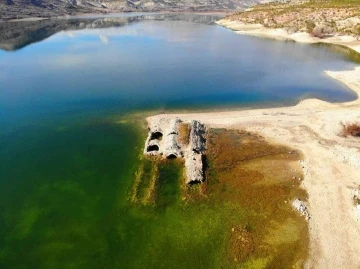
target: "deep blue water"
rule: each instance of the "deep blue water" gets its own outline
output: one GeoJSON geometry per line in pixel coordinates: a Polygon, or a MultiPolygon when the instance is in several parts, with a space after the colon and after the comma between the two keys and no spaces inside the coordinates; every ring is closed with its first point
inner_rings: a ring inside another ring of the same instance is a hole
{"type": "Polygon", "coordinates": [[[46,115],[54,116],[60,113],[93,112],[108,110],[120,112],[142,109],[177,109],[186,108],[215,109],[254,106],[272,106],[282,104],[293,104],[303,98],[314,97],[333,102],[349,101],[356,98],[355,94],[339,83],[324,75],[323,71],[327,69],[335,70],[350,69],[354,66],[344,55],[333,53],[330,48],[277,41],[238,35],[217,25],[180,21],[139,20],[120,27],[113,27],[102,29],[89,29],[62,31],[42,41],[12,52],[0,51],[0,115],[2,124],[16,121],[24,117],[34,119],[46,115]]]}

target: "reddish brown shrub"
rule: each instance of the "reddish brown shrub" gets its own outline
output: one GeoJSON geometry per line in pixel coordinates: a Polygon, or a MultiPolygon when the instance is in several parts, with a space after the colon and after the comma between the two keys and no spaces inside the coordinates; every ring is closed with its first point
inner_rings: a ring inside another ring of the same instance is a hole
{"type": "Polygon", "coordinates": [[[356,137],[360,137],[360,124],[358,123],[353,123],[347,124],[341,123],[343,129],[342,130],[341,135],[345,137],[350,136],[356,137]]]}

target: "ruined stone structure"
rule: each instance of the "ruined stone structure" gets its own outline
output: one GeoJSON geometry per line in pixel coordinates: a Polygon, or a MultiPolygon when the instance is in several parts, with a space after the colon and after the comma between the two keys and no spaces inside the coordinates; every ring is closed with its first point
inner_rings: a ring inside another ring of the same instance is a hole
{"type": "Polygon", "coordinates": [[[183,122],[178,118],[172,119],[156,118],[149,121],[149,126],[148,124],[149,132],[145,144],[144,154],[151,156],[155,155],[170,159],[173,158],[184,158],[185,162],[186,176],[186,183],[189,184],[204,181],[204,176],[203,155],[206,149],[206,137],[205,139],[206,131],[205,126],[198,121],[183,122]],[[189,129],[189,144],[184,144],[179,141],[179,128],[180,124],[187,124],[189,129]]]}

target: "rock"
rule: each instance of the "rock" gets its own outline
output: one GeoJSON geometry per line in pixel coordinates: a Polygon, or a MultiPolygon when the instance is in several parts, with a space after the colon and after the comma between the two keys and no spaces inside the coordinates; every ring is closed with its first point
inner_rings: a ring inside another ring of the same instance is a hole
{"type": "Polygon", "coordinates": [[[355,210],[354,214],[355,212],[355,217],[356,221],[360,221],[360,204],[359,204],[357,205],[356,205],[355,210]]]}
{"type": "Polygon", "coordinates": [[[159,151],[160,149],[159,141],[155,140],[150,140],[147,144],[146,150],[145,148],[147,154],[152,155],[156,155],[160,153],[159,151]]]}
{"type": "Polygon", "coordinates": [[[182,121],[178,118],[167,120],[161,117],[155,117],[150,120],[148,126],[149,132],[145,144],[144,155],[163,155],[164,158],[185,158],[185,165],[186,177],[185,182],[188,184],[204,181],[204,176],[203,155],[206,149],[206,130],[204,125],[197,121],[191,121],[189,124],[190,131],[189,146],[182,146],[178,143],[179,133],[179,126],[182,121]]]}
{"type": "Polygon", "coordinates": [[[360,189],[356,189],[356,188],[352,190],[352,194],[354,199],[360,199],[360,189]]]}
{"type": "Polygon", "coordinates": [[[193,120],[190,124],[191,131],[190,132],[190,141],[189,143],[192,151],[199,153],[203,153],[204,152],[206,148],[205,147],[206,142],[205,135],[205,128],[203,124],[202,124],[198,121],[193,120]]]}
{"type": "Polygon", "coordinates": [[[148,136],[145,143],[144,154],[149,155],[159,155],[163,154],[163,151],[161,150],[162,146],[163,132],[163,126],[165,123],[165,119],[163,118],[158,118],[150,122],[148,127],[149,131],[148,136]]]}
{"type": "Polygon", "coordinates": [[[169,127],[166,132],[165,139],[164,150],[164,154],[166,158],[173,158],[182,157],[183,155],[182,151],[179,145],[178,144],[178,134],[179,136],[178,129],[179,125],[181,122],[179,118],[174,119],[169,122],[169,127]]]}
{"type": "Polygon", "coordinates": [[[191,151],[185,157],[186,178],[186,183],[189,184],[198,182],[202,182],[204,181],[204,177],[203,173],[204,173],[203,169],[202,154],[201,154],[191,151]]]}
{"type": "Polygon", "coordinates": [[[154,133],[158,132],[160,133],[164,133],[163,128],[163,127],[165,124],[166,123],[164,118],[157,118],[149,122],[149,126],[148,127],[149,131],[153,132],[154,133]]]}
{"type": "Polygon", "coordinates": [[[297,198],[293,201],[292,205],[294,208],[296,210],[308,220],[310,219],[310,215],[307,208],[306,203],[297,198]]]}
{"type": "Polygon", "coordinates": [[[52,17],[63,16],[69,14],[74,15],[88,13],[97,14],[125,12],[129,12],[133,11],[142,12],[175,11],[179,12],[200,11],[209,11],[232,10],[241,9],[258,2],[255,0],[230,0],[226,1],[216,0],[169,0],[165,1],[151,0],[89,0],[85,1],[67,0],[26,1],[22,0],[4,0],[0,2],[0,9],[1,13],[0,20],[5,20],[21,18],[38,17],[52,17]]]}
{"type": "Polygon", "coordinates": [[[193,120],[190,124],[190,130],[189,149],[185,157],[186,177],[187,175],[186,183],[203,182],[204,180],[203,167],[202,156],[206,149],[206,140],[205,135],[206,131],[205,126],[198,121],[193,120]]]}

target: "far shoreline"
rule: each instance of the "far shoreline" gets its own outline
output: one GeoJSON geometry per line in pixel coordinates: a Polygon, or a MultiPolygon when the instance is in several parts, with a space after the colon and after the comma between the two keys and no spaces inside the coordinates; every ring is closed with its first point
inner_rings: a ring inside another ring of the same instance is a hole
{"type": "Polygon", "coordinates": [[[229,29],[239,34],[263,37],[285,41],[288,40],[294,41],[300,43],[314,44],[319,43],[337,45],[346,47],[360,54],[360,40],[352,36],[340,35],[330,37],[322,38],[314,37],[307,33],[303,32],[298,32],[289,34],[286,29],[280,28],[273,29],[271,28],[267,28],[260,24],[253,24],[245,23],[238,21],[234,21],[227,19],[222,19],[216,22],[219,25],[229,29]]]}
{"type": "Polygon", "coordinates": [[[14,19],[4,20],[0,18],[0,23],[6,23],[28,21],[52,20],[57,19],[61,20],[64,19],[69,19],[99,17],[103,17],[120,15],[133,14],[139,13],[140,14],[171,14],[182,13],[187,14],[210,15],[220,15],[224,16],[240,10],[230,10],[218,11],[213,11],[121,11],[115,12],[117,11],[106,13],[81,13],[73,15],[52,16],[50,17],[30,17],[18,19],[14,19]]]}
{"type": "MultiPolygon", "coordinates": [[[[288,33],[286,29],[280,28],[275,29],[267,28],[261,24],[251,24],[233,20],[225,19],[224,18],[216,22],[216,24],[233,31],[238,34],[273,39],[281,41],[293,41],[298,43],[311,44],[323,44],[336,46],[348,49],[357,54],[360,58],[360,40],[352,36],[340,35],[336,35],[331,37],[323,38],[314,37],[307,33],[302,32],[298,32],[291,34],[288,33]]],[[[358,89],[358,85],[352,88],[353,82],[345,74],[351,71],[335,72],[328,70],[324,70],[324,73],[334,79],[342,83],[357,94],[357,99],[353,102],[359,101],[360,96],[360,92],[358,89]]],[[[352,71],[354,76],[358,76],[360,79],[360,65],[352,71]]]]}

